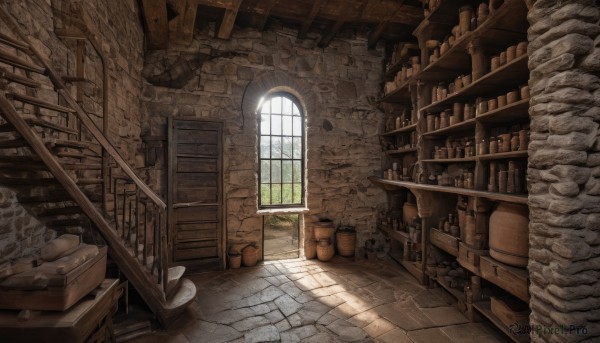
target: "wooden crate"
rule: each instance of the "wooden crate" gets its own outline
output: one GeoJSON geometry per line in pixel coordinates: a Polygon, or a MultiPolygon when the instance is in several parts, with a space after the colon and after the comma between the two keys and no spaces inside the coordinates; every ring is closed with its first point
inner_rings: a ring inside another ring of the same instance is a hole
{"type": "Polygon", "coordinates": [[[454,256],[459,256],[459,238],[453,236],[445,233],[437,229],[430,229],[430,241],[432,244],[454,256]]]}
{"type": "Polygon", "coordinates": [[[458,261],[461,265],[461,266],[477,275],[480,275],[480,256],[487,256],[490,252],[487,250],[478,250],[470,248],[465,244],[461,242],[459,245],[459,254],[458,261]]]}
{"type": "Polygon", "coordinates": [[[508,297],[500,297],[492,296],[490,303],[492,313],[505,325],[508,327],[515,324],[515,323],[519,325],[519,327],[527,326],[529,322],[529,317],[530,311],[527,307],[527,305],[523,305],[525,309],[518,311],[514,309],[510,304],[514,302],[508,297]]]}
{"type": "Polygon", "coordinates": [[[514,295],[525,302],[529,302],[529,295],[528,288],[529,284],[528,273],[526,269],[523,269],[512,267],[497,261],[490,257],[486,256],[480,258],[480,264],[481,276],[485,279],[497,285],[506,291],[514,295]]]}

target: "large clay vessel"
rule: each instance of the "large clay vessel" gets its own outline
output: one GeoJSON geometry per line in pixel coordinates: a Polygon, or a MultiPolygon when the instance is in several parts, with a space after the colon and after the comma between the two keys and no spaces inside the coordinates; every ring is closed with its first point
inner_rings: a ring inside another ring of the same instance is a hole
{"type": "Polygon", "coordinates": [[[499,261],[511,265],[519,267],[526,267],[528,260],[528,252],[529,248],[528,239],[529,225],[528,212],[528,208],[522,205],[507,203],[500,203],[494,212],[491,214],[489,224],[489,238],[490,256],[499,261]]]}

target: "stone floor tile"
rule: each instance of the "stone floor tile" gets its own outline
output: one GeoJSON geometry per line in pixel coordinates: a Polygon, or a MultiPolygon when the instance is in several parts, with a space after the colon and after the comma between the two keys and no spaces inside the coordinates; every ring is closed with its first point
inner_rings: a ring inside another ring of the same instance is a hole
{"type": "Polygon", "coordinates": [[[263,326],[272,323],[263,316],[253,316],[255,317],[250,317],[240,321],[236,322],[231,325],[234,329],[238,331],[243,332],[250,330],[257,327],[263,326]]]}
{"type": "Polygon", "coordinates": [[[299,314],[295,313],[287,318],[288,321],[292,328],[293,327],[299,327],[303,325],[303,321],[299,314]]]}
{"type": "Polygon", "coordinates": [[[301,293],[302,295],[302,290],[301,290],[291,281],[280,285],[279,289],[284,292],[290,296],[295,298],[296,297],[300,296],[301,293]]]}
{"type": "Polygon", "coordinates": [[[431,342],[440,343],[456,343],[448,337],[440,328],[429,328],[431,329],[416,330],[407,332],[408,337],[415,343],[433,343],[431,342]]]}
{"type": "Polygon", "coordinates": [[[318,301],[330,307],[330,308],[334,308],[345,302],[345,300],[341,298],[336,295],[328,295],[330,296],[326,296],[318,298],[317,297],[317,301],[318,301]]]}
{"type": "Polygon", "coordinates": [[[316,323],[319,319],[329,311],[330,311],[330,307],[319,302],[315,301],[310,302],[305,304],[297,313],[301,318],[303,325],[312,324],[316,323]]]}
{"type": "Polygon", "coordinates": [[[254,311],[249,308],[241,308],[239,309],[223,311],[208,317],[205,319],[210,319],[211,322],[216,322],[216,323],[228,325],[256,315],[254,311]]]}
{"type": "Polygon", "coordinates": [[[317,280],[321,286],[326,287],[332,286],[337,284],[338,283],[333,276],[327,273],[323,272],[319,272],[319,273],[312,274],[312,275],[316,281],[317,280]]]}
{"type": "Polygon", "coordinates": [[[276,299],[275,298],[275,303],[278,307],[281,312],[287,317],[297,312],[302,306],[300,303],[296,302],[293,298],[286,294],[276,299]]]}
{"type": "Polygon", "coordinates": [[[255,315],[263,315],[270,312],[271,311],[268,305],[264,304],[260,304],[249,308],[253,311],[255,315]]]}
{"type": "Polygon", "coordinates": [[[259,327],[248,332],[244,335],[245,341],[247,343],[272,342],[276,342],[280,341],[280,335],[278,330],[275,326],[271,325],[259,327]]]}
{"type": "Polygon", "coordinates": [[[506,336],[503,335],[485,323],[468,323],[466,324],[447,326],[440,329],[455,342],[466,343],[486,343],[505,342],[509,341],[506,336]]]}
{"type": "Polygon", "coordinates": [[[368,336],[362,329],[358,328],[345,320],[340,319],[326,326],[330,330],[338,336],[342,340],[348,342],[357,342],[364,339],[368,336]]]}
{"type": "Polygon", "coordinates": [[[348,319],[348,323],[349,322],[359,327],[363,328],[368,325],[372,323],[378,319],[380,319],[380,316],[372,309],[358,314],[348,319]]]}
{"type": "Polygon", "coordinates": [[[231,341],[240,337],[244,335],[243,334],[228,326],[224,325],[216,324],[203,321],[199,321],[189,329],[183,332],[183,333],[190,342],[211,342],[215,343],[231,341]]]}
{"type": "Polygon", "coordinates": [[[335,342],[335,341],[332,335],[324,332],[322,332],[302,340],[301,339],[301,343],[331,343],[335,342]]]}
{"type": "Polygon", "coordinates": [[[331,286],[321,288],[312,290],[310,292],[313,296],[318,297],[328,296],[330,295],[339,293],[347,291],[348,290],[341,285],[336,284],[331,286]]]}
{"type": "Polygon", "coordinates": [[[437,326],[444,326],[458,324],[462,324],[470,321],[459,311],[455,307],[447,306],[446,307],[424,308],[420,310],[437,326]]]}
{"type": "Polygon", "coordinates": [[[345,279],[350,283],[356,286],[357,287],[365,287],[377,281],[363,273],[358,273],[356,274],[349,274],[345,276],[345,279]]]}
{"type": "Polygon", "coordinates": [[[370,336],[374,338],[378,337],[396,328],[396,326],[391,323],[383,318],[380,318],[375,320],[370,324],[364,327],[363,326],[363,330],[370,336]]]}
{"type": "Polygon", "coordinates": [[[263,316],[273,324],[275,324],[279,322],[285,318],[282,313],[278,310],[274,310],[270,312],[263,316]]]}
{"type": "Polygon", "coordinates": [[[303,291],[309,291],[315,289],[317,289],[323,287],[313,276],[314,275],[307,274],[307,275],[294,281],[295,285],[300,289],[303,291]]]}
{"type": "Polygon", "coordinates": [[[307,325],[305,326],[297,327],[284,332],[280,333],[281,337],[281,342],[299,342],[303,339],[313,336],[319,333],[318,329],[313,325],[307,325]]]}
{"type": "Polygon", "coordinates": [[[300,303],[304,303],[303,304],[314,300],[314,297],[309,293],[311,292],[304,292],[294,299],[300,303]]]}
{"type": "Polygon", "coordinates": [[[283,332],[290,329],[292,327],[288,321],[289,320],[284,319],[279,322],[275,324],[275,326],[279,332],[283,332]]]}
{"type": "Polygon", "coordinates": [[[405,331],[427,328],[435,326],[435,325],[420,309],[414,308],[399,308],[391,304],[376,307],[375,312],[405,331]]]}
{"type": "Polygon", "coordinates": [[[317,324],[326,326],[341,318],[336,316],[329,313],[326,313],[318,319],[317,324]]]}
{"type": "Polygon", "coordinates": [[[286,274],[287,278],[293,281],[300,279],[310,274],[307,273],[309,272],[299,272],[301,273],[286,274]]]}
{"type": "Polygon", "coordinates": [[[447,303],[447,300],[428,290],[424,290],[418,294],[413,297],[415,304],[419,307],[423,308],[427,308],[447,306],[453,303],[447,303]]]}
{"type": "MultiPolygon", "coordinates": [[[[413,343],[411,339],[409,338],[404,330],[396,328],[378,337],[377,340],[378,342],[387,343],[413,343]]],[[[432,343],[438,343],[436,342],[429,342],[432,343]]]]}

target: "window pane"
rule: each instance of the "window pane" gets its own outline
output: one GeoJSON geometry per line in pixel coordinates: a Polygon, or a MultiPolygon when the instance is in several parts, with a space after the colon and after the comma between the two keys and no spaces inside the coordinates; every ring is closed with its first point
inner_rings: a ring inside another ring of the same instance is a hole
{"type": "Polygon", "coordinates": [[[292,103],[290,99],[286,98],[281,98],[283,99],[283,103],[282,114],[289,115],[293,114],[292,113],[292,103]]]}
{"type": "Polygon", "coordinates": [[[282,158],[292,158],[293,153],[292,150],[292,138],[290,137],[283,137],[283,143],[282,158]]]}
{"type": "Polygon", "coordinates": [[[261,136],[260,143],[260,158],[270,158],[270,137],[268,136],[261,136]]]}
{"type": "Polygon", "coordinates": [[[284,116],[282,117],[283,123],[283,135],[290,136],[293,134],[292,127],[292,118],[294,117],[288,116],[284,116]]]}
{"type": "Polygon", "coordinates": [[[291,183],[292,181],[292,161],[282,161],[282,182],[286,183],[291,183]]]}
{"type": "Polygon", "coordinates": [[[260,133],[263,135],[269,135],[270,133],[270,116],[268,115],[263,114],[262,116],[261,114],[261,124],[260,133]]]}
{"type": "Polygon", "coordinates": [[[301,136],[302,134],[302,118],[300,117],[292,117],[293,119],[293,135],[296,136],[301,136]]]}
{"type": "Polygon", "coordinates": [[[275,97],[271,99],[271,113],[276,114],[280,114],[282,113],[282,109],[281,106],[282,106],[281,102],[282,98],[280,97],[275,97]]]}
{"type": "Polygon", "coordinates": [[[294,137],[293,140],[293,158],[297,159],[301,159],[302,157],[302,138],[300,137],[294,137]]]}
{"type": "Polygon", "coordinates": [[[269,205],[271,204],[270,195],[270,185],[266,184],[262,184],[261,187],[261,204],[264,205],[269,205]]]}
{"type": "Polygon", "coordinates": [[[271,179],[272,183],[281,183],[281,161],[272,161],[271,164],[271,179]]]}
{"type": "Polygon", "coordinates": [[[282,187],[282,203],[286,204],[290,204],[293,202],[292,189],[292,184],[283,184],[282,187]]]}
{"type": "Polygon", "coordinates": [[[261,183],[270,183],[270,166],[271,162],[268,160],[261,160],[261,183]]]}
{"type": "Polygon", "coordinates": [[[277,204],[281,204],[281,185],[279,184],[273,184],[272,188],[271,189],[272,200],[272,204],[276,205],[277,204]]]}
{"type": "Polygon", "coordinates": [[[272,115],[271,117],[272,121],[271,128],[271,134],[276,135],[281,135],[282,132],[281,127],[281,116],[279,115],[272,115]]]}
{"type": "Polygon", "coordinates": [[[269,114],[270,112],[270,101],[265,101],[262,106],[261,111],[261,113],[265,114],[269,114]]]}
{"type": "Polygon", "coordinates": [[[282,154],[282,138],[280,137],[271,137],[271,158],[281,158],[282,154]]]}
{"type": "Polygon", "coordinates": [[[298,204],[302,203],[302,185],[298,183],[295,183],[293,186],[294,193],[293,196],[293,203],[298,204]]]}
{"type": "Polygon", "coordinates": [[[296,116],[300,116],[300,112],[297,106],[295,105],[297,104],[293,104],[293,115],[296,116]]]}
{"type": "Polygon", "coordinates": [[[293,182],[302,182],[302,170],[301,165],[302,167],[302,162],[300,161],[293,161],[293,182]]]}

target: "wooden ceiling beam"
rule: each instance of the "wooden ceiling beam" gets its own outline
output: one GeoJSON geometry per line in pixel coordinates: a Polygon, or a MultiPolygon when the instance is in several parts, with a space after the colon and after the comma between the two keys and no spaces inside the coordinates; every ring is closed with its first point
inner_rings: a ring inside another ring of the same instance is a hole
{"type": "Polygon", "coordinates": [[[242,0],[231,0],[232,8],[226,8],[224,15],[218,30],[217,37],[221,39],[229,39],[231,35],[235,22],[242,0]]]}
{"type": "Polygon", "coordinates": [[[308,31],[310,27],[314,21],[325,1],[326,0],[315,0],[308,15],[304,21],[303,21],[301,29],[299,30],[298,37],[300,39],[305,39],[308,31]]]}
{"type": "Polygon", "coordinates": [[[169,23],[169,36],[171,42],[177,44],[188,45],[192,43],[195,26],[195,22],[198,8],[198,3],[194,0],[171,0],[170,3],[173,8],[179,15],[171,20],[169,23]]]}
{"type": "Polygon", "coordinates": [[[368,40],[368,48],[373,50],[376,46],[378,41],[380,40],[381,36],[389,24],[389,20],[386,20],[379,23],[376,28],[375,28],[369,33],[368,40]]]}
{"type": "Polygon", "coordinates": [[[329,45],[331,41],[343,26],[346,22],[354,18],[359,18],[362,16],[364,8],[366,7],[370,0],[363,0],[357,9],[355,13],[352,13],[345,8],[336,20],[333,26],[328,33],[321,37],[321,39],[317,45],[318,47],[323,48],[329,45]]]}
{"type": "Polygon", "coordinates": [[[262,31],[265,29],[268,19],[268,18],[273,7],[277,4],[278,0],[263,0],[265,1],[260,1],[261,7],[260,5],[260,10],[262,10],[262,13],[261,13],[256,21],[255,27],[260,30],[262,31]]]}
{"type": "Polygon", "coordinates": [[[147,32],[147,38],[148,48],[152,50],[161,49],[166,49],[168,46],[169,36],[169,32],[167,14],[167,5],[166,0],[142,0],[142,4],[143,16],[146,24],[147,32]]]}

